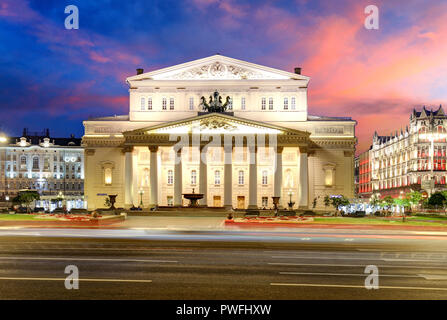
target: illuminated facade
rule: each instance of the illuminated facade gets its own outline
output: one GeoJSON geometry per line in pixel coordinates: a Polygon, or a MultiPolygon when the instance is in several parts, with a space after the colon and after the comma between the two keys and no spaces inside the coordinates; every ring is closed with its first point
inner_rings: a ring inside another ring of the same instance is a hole
{"type": "Polygon", "coordinates": [[[51,205],[51,199],[64,198],[68,208],[74,207],[83,208],[84,176],[84,151],[80,145],[81,139],[72,136],[68,138],[51,138],[48,129],[40,133],[31,133],[25,128],[21,137],[1,137],[0,146],[1,175],[0,180],[0,191],[3,201],[11,200],[21,189],[31,189],[39,192],[42,200],[37,202],[36,206],[54,209],[55,204],[51,205]]]}
{"type": "Polygon", "coordinates": [[[389,195],[397,197],[411,190],[422,190],[428,193],[438,190],[445,189],[447,176],[446,167],[446,132],[447,118],[441,106],[435,111],[424,108],[420,111],[414,110],[410,117],[410,124],[406,129],[389,136],[380,136],[375,132],[371,149],[361,155],[359,163],[361,170],[359,170],[359,195],[368,196],[372,193],[378,194],[382,197],[389,195]]]}
{"type": "Polygon", "coordinates": [[[146,73],[138,68],[137,75],[127,78],[130,96],[129,114],[84,121],[85,133],[83,140],[85,151],[85,193],[89,209],[104,207],[105,194],[118,194],[116,207],[128,208],[139,205],[142,198],[144,207],[183,206],[188,203],[181,195],[185,193],[200,193],[205,196],[200,202],[201,206],[236,208],[272,208],[272,196],[280,196],[280,205],[286,206],[291,198],[295,208],[308,208],[317,197],[317,207],[324,208],[323,199],[325,194],[342,194],[353,198],[354,190],[354,169],[355,121],[349,118],[314,116],[308,114],[307,99],[308,77],[302,75],[299,67],[292,73],[222,56],[217,55],[146,73]],[[226,108],[214,110],[213,103],[226,108]]]}

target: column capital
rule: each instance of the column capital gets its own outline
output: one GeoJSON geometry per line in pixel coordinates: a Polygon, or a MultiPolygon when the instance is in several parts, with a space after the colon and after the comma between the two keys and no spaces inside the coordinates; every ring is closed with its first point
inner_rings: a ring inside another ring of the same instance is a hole
{"type": "Polygon", "coordinates": [[[132,146],[124,146],[122,149],[122,153],[129,153],[133,152],[134,147],[132,146]]]}
{"type": "Polygon", "coordinates": [[[152,152],[157,152],[159,148],[158,146],[148,146],[148,149],[152,152]]]}
{"type": "Polygon", "coordinates": [[[308,147],[306,146],[299,146],[299,152],[302,153],[308,153],[308,147]]]}
{"type": "Polygon", "coordinates": [[[277,154],[278,153],[282,153],[284,148],[284,146],[277,146],[276,149],[277,154]]]}

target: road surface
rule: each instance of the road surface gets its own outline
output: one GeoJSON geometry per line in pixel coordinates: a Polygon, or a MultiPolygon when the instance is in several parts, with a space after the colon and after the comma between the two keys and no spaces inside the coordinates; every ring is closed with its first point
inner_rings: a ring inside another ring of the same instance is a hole
{"type": "Polygon", "coordinates": [[[0,230],[0,299],[225,299],[447,299],[447,242],[442,235],[421,236],[394,238],[390,235],[379,238],[369,237],[358,237],[358,233],[351,234],[343,233],[339,230],[332,235],[325,229],[322,234],[301,231],[289,234],[262,231],[202,232],[185,231],[171,232],[139,230],[57,230],[22,229],[18,230],[0,230]],[[79,270],[79,289],[66,290],[64,283],[67,276],[64,272],[67,265],[76,265],[79,270]],[[364,272],[367,265],[377,266],[379,271],[379,290],[366,289],[364,285],[367,276],[364,272]]]}

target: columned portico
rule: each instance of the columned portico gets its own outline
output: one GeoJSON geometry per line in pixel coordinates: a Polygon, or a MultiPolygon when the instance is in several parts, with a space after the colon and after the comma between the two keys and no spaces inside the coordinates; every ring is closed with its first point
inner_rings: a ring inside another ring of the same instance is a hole
{"type": "Polygon", "coordinates": [[[90,209],[104,207],[104,194],[118,194],[116,207],[130,207],[137,204],[144,187],[151,190],[144,200],[152,206],[173,206],[182,204],[182,192],[189,193],[193,189],[204,196],[201,205],[242,209],[263,207],[272,209],[272,196],[279,196],[283,207],[288,201],[294,203],[293,208],[308,209],[312,199],[317,199],[316,208],[324,210],[323,198],[328,195],[342,195],[353,198],[354,183],[352,171],[355,148],[355,121],[349,118],[308,114],[307,97],[309,78],[301,74],[299,69],[291,73],[219,55],[215,55],[174,66],[128,77],[125,82],[129,85],[129,112],[122,115],[84,120],[85,134],[82,142],[86,149],[95,151],[94,155],[87,156],[85,166],[85,194],[90,209]],[[258,157],[249,163],[246,157],[232,161],[232,150],[226,150],[225,156],[211,157],[215,150],[222,148],[229,136],[234,142],[232,148],[251,146],[258,147],[258,157]],[[173,148],[188,148],[198,154],[201,144],[206,146],[208,162],[194,160],[184,155],[181,163],[174,163],[169,155],[173,148]],[[271,158],[261,153],[266,145],[279,152],[271,158]],[[173,134],[183,138],[171,140],[173,134]],[[327,173],[328,166],[332,166],[332,174],[327,173]]]}
{"type": "Polygon", "coordinates": [[[158,146],[149,146],[150,154],[150,207],[155,207],[155,209],[158,205],[158,146]]]}

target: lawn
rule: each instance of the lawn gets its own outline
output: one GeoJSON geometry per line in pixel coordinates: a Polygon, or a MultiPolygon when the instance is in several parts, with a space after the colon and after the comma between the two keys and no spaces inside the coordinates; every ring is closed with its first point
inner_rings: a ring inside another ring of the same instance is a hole
{"type": "Polygon", "coordinates": [[[354,218],[350,217],[315,217],[312,223],[323,224],[356,224],[387,225],[395,225],[418,226],[440,226],[447,227],[447,220],[443,217],[435,217],[437,218],[429,217],[411,216],[406,218],[406,222],[402,222],[402,218],[398,218],[372,217],[354,218]]]}
{"type": "MultiPolygon", "coordinates": [[[[37,216],[38,215],[30,214],[0,214],[0,221],[9,221],[14,220],[27,221],[25,220],[31,221],[33,220],[38,221],[42,221],[42,219],[38,219],[37,216]]],[[[55,218],[51,218],[47,219],[44,220],[48,221],[56,221],[59,219],[55,218]]]]}

